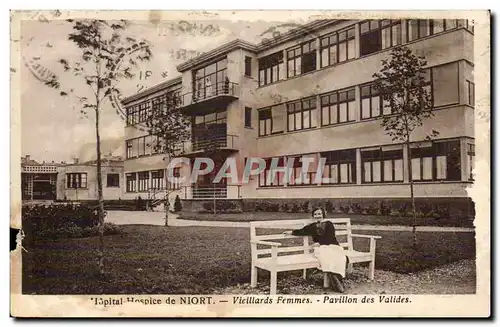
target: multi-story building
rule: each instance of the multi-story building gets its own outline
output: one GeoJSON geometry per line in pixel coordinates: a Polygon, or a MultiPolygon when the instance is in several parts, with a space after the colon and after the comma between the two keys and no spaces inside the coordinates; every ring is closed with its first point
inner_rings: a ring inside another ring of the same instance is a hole
{"type": "MultiPolygon", "coordinates": [[[[135,197],[139,193],[147,193],[149,189],[167,186],[165,170],[167,162],[148,145],[154,143],[148,133],[134,127],[145,120],[149,108],[158,104],[168,92],[176,92],[180,98],[180,110],[192,118],[191,142],[184,147],[183,155],[192,158],[204,155],[204,147],[215,140],[224,156],[235,158],[241,169],[247,157],[280,158],[279,166],[292,157],[326,158],[324,176],[329,178],[329,183],[316,182],[314,165],[309,174],[311,178],[286,182],[281,175],[270,181],[266,178],[268,170],[244,184],[234,181],[223,181],[216,185],[211,184],[211,176],[202,176],[195,182],[169,186],[177,189],[186,204],[215,196],[250,203],[255,200],[294,199],[397,199],[409,196],[408,186],[410,174],[405,168],[408,161],[412,161],[416,197],[430,199],[448,199],[452,202],[470,204],[466,191],[473,179],[472,172],[474,160],[474,89],[473,26],[465,19],[442,20],[327,20],[315,21],[258,45],[236,39],[177,66],[181,76],[123,100],[128,116],[126,131],[126,197],[135,197]],[[399,45],[404,45],[427,60],[429,89],[432,95],[435,116],[414,132],[411,159],[405,147],[392,141],[381,126],[381,116],[388,113],[380,96],[371,85],[390,49],[399,45]],[[425,141],[425,136],[434,129],[439,131],[439,136],[431,141],[425,141]]],[[[179,174],[189,174],[189,169],[183,166],[179,174]]]]}

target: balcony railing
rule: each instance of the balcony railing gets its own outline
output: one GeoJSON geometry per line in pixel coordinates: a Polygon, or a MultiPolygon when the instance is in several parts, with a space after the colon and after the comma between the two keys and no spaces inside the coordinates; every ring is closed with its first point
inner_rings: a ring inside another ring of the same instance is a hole
{"type": "Polygon", "coordinates": [[[206,85],[203,87],[195,87],[194,91],[184,94],[180,96],[180,106],[181,110],[191,110],[196,108],[200,108],[201,105],[227,105],[231,101],[238,98],[238,84],[227,81],[223,82],[220,82],[213,85],[206,85]]]}
{"type": "Polygon", "coordinates": [[[201,186],[195,184],[190,186],[183,186],[182,198],[185,199],[203,200],[214,199],[237,199],[241,198],[241,185],[227,185],[223,186],[217,185],[213,187],[205,185],[201,186]]]}
{"type": "Polygon", "coordinates": [[[183,142],[180,147],[179,152],[180,155],[211,150],[223,149],[226,150],[237,150],[237,143],[238,135],[225,135],[227,136],[215,137],[210,139],[189,141],[183,142]]]}

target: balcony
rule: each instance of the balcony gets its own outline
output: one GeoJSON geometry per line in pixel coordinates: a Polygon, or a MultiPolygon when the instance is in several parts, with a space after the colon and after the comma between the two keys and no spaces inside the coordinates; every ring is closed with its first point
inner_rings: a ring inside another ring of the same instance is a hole
{"type": "Polygon", "coordinates": [[[225,82],[220,82],[214,85],[198,88],[194,91],[180,96],[180,111],[185,114],[190,115],[197,113],[199,114],[211,108],[224,108],[228,106],[230,102],[231,102],[238,98],[238,94],[239,88],[238,84],[227,81],[225,82]]]}
{"type": "Polygon", "coordinates": [[[238,142],[238,136],[234,135],[228,135],[224,136],[218,137],[208,139],[200,140],[187,141],[182,143],[179,150],[178,156],[195,156],[204,153],[208,151],[212,151],[233,152],[238,151],[237,140],[238,142]]]}

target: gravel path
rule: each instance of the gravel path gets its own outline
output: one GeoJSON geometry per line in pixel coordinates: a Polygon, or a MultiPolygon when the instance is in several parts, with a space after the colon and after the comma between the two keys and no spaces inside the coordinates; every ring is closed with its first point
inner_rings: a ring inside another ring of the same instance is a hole
{"type": "MultiPolygon", "coordinates": [[[[474,294],[476,289],[475,260],[462,260],[447,265],[423,271],[413,274],[402,274],[386,271],[375,271],[375,281],[368,280],[366,276],[366,268],[357,269],[345,279],[346,294],[474,294]]],[[[323,290],[322,285],[323,276],[319,271],[315,271],[306,281],[296,275],[286,279],[278,277],[278,294],[284,294],[339,294],[329,290],[323,290]]],[[[267,282],[259,283],[257,290],[250,288],[249,284],[241,284],[227,288],[216,289],[214,294],[269,294],[268,278],[267,282]]]]}

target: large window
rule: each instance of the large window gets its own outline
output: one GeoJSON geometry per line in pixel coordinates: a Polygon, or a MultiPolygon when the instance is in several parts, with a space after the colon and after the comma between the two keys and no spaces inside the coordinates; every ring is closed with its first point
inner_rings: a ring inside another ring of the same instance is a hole
{"type": "Polygon", "coordinates": [[[287,104],[287,113],[288,131],[293,131],[317,127],[316,114],[317,116],[316,100],[316,96],[311,98],[305,99],[290,103],[287,104]]]}
{"type": "Polygon", "coordinates": [[[120,181],[119,183],[120,178],[120,174],[114,173],[108,173],[107,176],[107,187],[119,187],[120,185],[120,181]]]}
{"type": "Polygon", "coordinates": [[[412,179],[415,181],[427,181],[442,180],[457,181],[461,180],[460,151],[460,140],[454,140],[452,141],[441,141],[427,142],[411,145],[412,175],[412,179]]]}
{"type": "Polygon", "coordinates": [[[134,105],[134,106],[127,107],[126,112],[127,110],[127,125],[133,125],[139,122],[139,107],[138,105],[134,105]]]}
{"type": "Polygon", "coordinates": [[[431,20],[414,19],[407,21],[407,40],[408,42],[419,39],[424,37],[442,32],[448,30],[457,28],[458,24],[458,20],[454,19],[450,20],[439,19],[431,20]]]}
{"type": "Polygon", "coordinates": [[[323,183],[334,184],[347,184],[356,183],[356,149],[350,149],[348,150],[344,150],[325,152],[321,153],[321,157],[327,158],[326,159],[325,165],[323,173],[323,183]]]}
{"type": "MultiPolygon", "coordinates": [[[[377,117],[381,115],[381,110],[382,98],[378,90],[371,84],[367,85],[361,86],[361,119],[367,119],[377,117]]],[[[385,108],[384,114],[390,114],[390,108],[385,108]]]]}
{"type": "Polygon", "coordinates": [[[203,149],[209,144],[213,142],[221,142],[216,145],[225,145],[227,133],[227,111],[218,111],[220,112],[215,112],[201,116],[194,116],[192,120],[192,130],[193,150],[195,151],[203,149]]]}
{"type": "Polygon", "coordinates": [[[283,53],[284,52],[280,51],[260,59],[259,60],[259,87],[267,84],[272,83],[284,78],[283,63],[283,53]]]}
{"type": "Polygon", "coordinates": [[[336,124],[355,120],[355,92],[354,88],[345,90],[332,92],[321,97],[321,122],[322,126],[336,124]]]}
{"type": "Polygon", "coordinates": [[[314,39],[301,45],[297,47],[287,50],[287,64],[288,76],[289,78],[295,76],[303,74],[311,71],[316,70],[316,43],[314,39]]]}
{"type": "Polygon", "coordinates": [[[158,136],[147,135],[145,136],[134,139],[128,140],[126,142],[126,157],[127,159],[155,154],[157,153],[155,148],[158,141],[158,136]]]}
{"type": "Polygon", "coordinates": [[[227,65],[228,61],[226,57],[224,59],[195,71],[194,72],[194,82],[193,80],[194,88],[194,100],[203,99],[216,95],[224,93],[224,91],[228,82],[227,75],[227,65]]]}
{"type": "Polygon", "coordinates": [[[167,186],[169,190],[176,190],[180,189],[181,185],[179,180],[180,174],[180,167],[174,167],[172,173],[174,178],[176,179],[168,179],[168,175],[167,177],[168,181],[167,182],[167,186]]]}
{"type": "Polygon", "coordinates": [[[285,112],[285,105],[281,104],[270,108],[263,109],[258,111],[259,123],[259,136],[262,136],[280,133],[284,132],[285,112]]]}
{"type": "Polygon", "coordinates": [[[475,105],[475,91],[474,87],[475,87],[474,83],[470,81],[466,81],[467,83],[467,104],[473,106],[475,105]]]}
{"type": "Polygon", "coordinates": [[[401,44],[401,20],[372,20],[361,23],[360,28],[360,52],[361,56],[369,54],[401,44]]]}
{"type": "Polygon", "coordinates": [[[149,171],[144,171],[146,172],[139,172],[138,175],[138,190],[139,192],[143,192],[148,191],[149,187],[149,175],[150,175],[149,171]]]}
{"type": "Polygon", "coordinates": [[[321,68],[329,66],[341,62],[351,59],[355,58],[355,28],[349,28],[349,29],[331,34],[325,37],[321,38],[321,68]]]}
{"type": "Polygon", "coordinates": [[[361,149],[362,169],[362,182],[365,183],[399,182],[403,182],[403,155],[402,146],[398,145],[393,146],[386,146],[374,148],[361,149]]]}
{"type": "Polygon", "coordinates": [[[251,73],[251,66],[252,58],[247,56],[245,56],[245,76],[249,76],[249,78],[252,74],[251,73]]]}
{"type": "Polygon", "coordinates": [[[458,66],[458,62],[438,66],[432,68],[432,78],[433,102],[435,107],[446,105],[455,104],[459,103],[459,89],[458,66]]]}
{"type": "Polygon", "coordinates": [[[287,161],[293,158],[293,165],[290,167],[288,167],[290,171],[288,171],[289,177],[288,185],[293,186],[306,185],[310,185],[315,183],[316,172],[313,166],[316,159],[315,155],[311,156],[314,161],[309,163],[308,171],[302,172],[302,167],[303,165],[302,158],[306,158],[311,155],[302,155],[304,156],[288,157],[287,161]]]}
{"type": "Polygon", "coordinates": [[[136,173],[127,173],[126,176],[126,192],[136,192],[137,190],[137,178],[136,173]]]}
{"type": "Polygon", "coordinates": [[[162,189],[164,186],[164,170],[153,170],[155,171],[151,171],[151,188],[158,189],[162,189]]]}
{"type": "Polygon", "coordinates": [[[469,181],[473,181],[474,179],[473,172],[475,165],[474,161],[475,159],[475,144],[471,143],[467,143],[467,177],[469,181]]]}
{"type": "MultiPolygon", "coordinates": [[[[260,173],[259,178],[259,186],[263,187],[266,186],[284,186],[284,170],[272,172],[271,168],[272,158],[268,158],[264,159],[266,163],[266,167],[264,171],[260,173]]],[[[277,163],[277,168],[284,169],[285,166],[284,157],[279,157],[277,163]]]]}
{"type": "Polygon", "coordinates": [[[70,173],[66,174],[66,186],[68,189],[87,188],[87,173],[70,173]]]}

